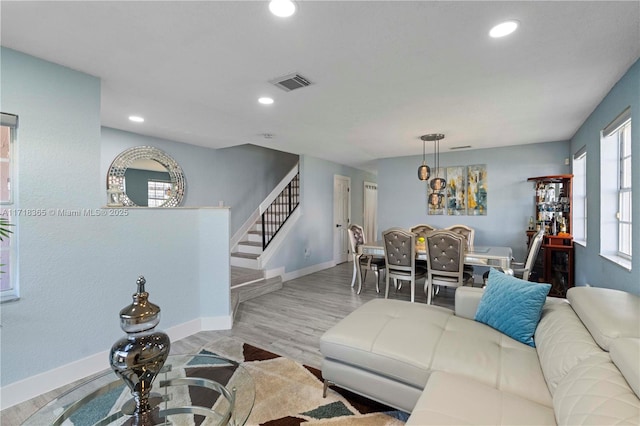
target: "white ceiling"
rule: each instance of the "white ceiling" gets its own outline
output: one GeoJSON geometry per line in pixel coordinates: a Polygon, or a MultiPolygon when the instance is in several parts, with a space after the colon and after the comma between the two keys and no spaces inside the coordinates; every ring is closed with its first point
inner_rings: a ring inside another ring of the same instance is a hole
{"type": "Polygon", "coordinates": [[[298,13],[287,20],[270,15],[266,1],[79,1],[17,2],[1,0],[1,45],[102,78],[102,125],[213,148],[250,143],[298,154],[304,154],[372,171],[378,158],[422,154],[421,134],[445,133],[440,150],[471,144],[472,149],[569,139],[617,81],[640,56],[640,1],[470,1],[297,1],[298,13]],[[308,87],[286,93],[267,81],[297,71],[314,83],[308,87]],[[521,21],[520,29],[510,37],[492,40],[487,33],[493,25],[509,18],[521,21]],[[258,105],[257,98],[266,95],[276,99],[272,106],[258,105]],[[131,113],[146,117],[143,125],[127,121],[131,113]]]}

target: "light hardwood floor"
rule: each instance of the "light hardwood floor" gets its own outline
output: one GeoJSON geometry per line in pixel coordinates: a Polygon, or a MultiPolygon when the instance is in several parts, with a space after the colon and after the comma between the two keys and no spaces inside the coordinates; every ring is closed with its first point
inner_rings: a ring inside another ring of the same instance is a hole
{"type": "MultiPolygon", "coordinates": [[[[220,336],[230,337],[254,345],[313,367],[321,368],[321,355],[319,351],[319,340],[323,333],[355,309],[370,300],[384,296],[384,279],[381,284],[381,294],[375,292],[375,278],[372,272],[368,274],[362,293],[358,295],[350,286],[352,273],[352,263],[344,263],[334,267],[286,282],[282,289],[241,303],[235,317],[233,329],[223,331],[204,331],[172,343],[172,353],[189,353],[220,336]]],[[[31,414],[63,392],[71,388],[75,384],[71,384],[0,412],[0,424],[10,426],[19,425],[31,414]]],[[[435,297],[433,304],[452,308],[454,301],[454,289],[443,289],[439,295],[435,297]]],[[[390,299],[410,300],[409,286],[405,284],[399,292],[390,289],[390,299]]],[[[416,284],[416,303],[426,303],[422,280],[416,284]]]]}

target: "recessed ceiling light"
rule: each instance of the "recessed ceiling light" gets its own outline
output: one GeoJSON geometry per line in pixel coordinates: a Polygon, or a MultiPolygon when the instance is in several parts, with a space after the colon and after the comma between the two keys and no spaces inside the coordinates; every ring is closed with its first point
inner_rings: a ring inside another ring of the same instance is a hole
{"type": "Polygon", "coordinates": [[[295,4],[290,0],[271,0],[269,4],[269,9],[271,13],[279,17],[288,17],[294,14],[296,10],[295,4]]]}
{"type": "Polygon", "coordinates": [[[139,116],[133,116],[133,115],[128,117],[130,121],[140,123],[144,122],[144,118],[139,116]]]}
{"type": "Polygon", "coordinates": [[[498,38],[506,36],[514,32],[518,28],[519,22],[515,20],[509,20],[511,21],[506,21],[499,24],[495,26],[490,30],[489,35],[494,38],[498,38]]]}
{"type": "Polygon", "coordinates": [[[268,97],[260,97],[258,100],[258,102],[265,105],[269,105],[274,103],[274,101],[272,98],[268,97]]]}

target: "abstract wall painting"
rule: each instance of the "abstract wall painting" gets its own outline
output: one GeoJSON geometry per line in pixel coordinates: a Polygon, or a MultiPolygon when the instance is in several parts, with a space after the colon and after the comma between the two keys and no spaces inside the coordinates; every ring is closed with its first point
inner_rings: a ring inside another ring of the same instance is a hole
{"type": "Polygon", "coordinates": [[[467,213],[469,215],[487,215],[487,174],[486,165],[474,165],[472,166],[468,166],[467,179],[468,208],[467,213]]]}
{"type": "Polygon", "coordinates": [[[466,185],[467,181],[466,176],[466,167],[462,166],[455,167],[449,167],[446,169],[447,189],[446,193],[447,201],[447,215],[466,215],[467,208],[466,205],[466,185]]]}
{"type": "Polygon", "coordinates": [[[444,168],[433,170],[429,181],[427,181],[427,203],[429,215],[449,215],[453,216],[468,215],[481,216],[487,214],[487,170],[486,165],[472,165],[470,166],[456,166],[444,168]],[[446,188],[435,195],[437,201],[437,205],[431,205],[429,197],[435,196],[430,186],[431,180],[439,176],[446,179],[446,188]]]}

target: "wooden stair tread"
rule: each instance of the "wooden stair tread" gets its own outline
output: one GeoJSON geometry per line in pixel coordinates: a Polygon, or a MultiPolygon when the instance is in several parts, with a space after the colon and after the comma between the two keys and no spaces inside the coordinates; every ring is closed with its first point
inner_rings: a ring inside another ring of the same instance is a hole
{"type": "Polygon", "coordinates": [[[238,252],[235,252],[231,253],[231,256],[236,257],[250,259],[256,259],[261,255],[257,254],[247,253],[238,252]]]}
{"type": "Polygon", "coordinates": [[[257,247],[261,247],[262,245],[262,243],[260,242],[246,241],[242,241],[237,244],[241,245],[245,245],[257,247]]]}

